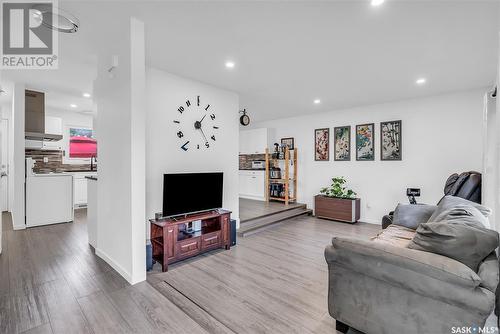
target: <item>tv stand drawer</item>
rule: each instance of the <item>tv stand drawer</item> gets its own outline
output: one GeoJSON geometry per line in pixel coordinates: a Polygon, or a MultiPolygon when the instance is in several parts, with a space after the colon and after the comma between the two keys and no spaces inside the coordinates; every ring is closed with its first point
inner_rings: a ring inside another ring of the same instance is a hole
{"type": "Polygon", "coordinates": [[[177,242],[177,257],[180,258],[189,257],[198,254],[200,251],[200,238],[198,237],[196,238],[192,238],[185,240],[177,242]]]}
{"type": "Polygon", "coordinates": [[[219,231],[215,231],[217,232],[213,232],[205,234],[204,233],[201,237],[202,241],[202,250],[204,250],[208,248],[211,248],[220,247],[221,243],[221,232],[219,231]]]}

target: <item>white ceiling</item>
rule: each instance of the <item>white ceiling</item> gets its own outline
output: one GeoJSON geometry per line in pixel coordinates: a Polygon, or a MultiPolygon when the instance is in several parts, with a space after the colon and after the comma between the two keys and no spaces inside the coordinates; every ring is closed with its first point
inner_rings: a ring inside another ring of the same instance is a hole
{"type": "Polygon", "coordinates": [[[60,60],[66,59],[69,65],[60,69],[61,75],[32,76],[31,81],[49,81],[51,85],[78,95],[93,81],[88,78],[95,63],[95,49],[112,43],[126,27],[126,17],[132,15],[144,20],[146,28],[147,63],[151,66],[237,92],[240,96],[240,106],[248,110],[254,120],[263,120],[431,95],[492,85],[496,76],[500,9],[498,1],[388,1],[380,7],[371,7],[368,0],[352,1],[220,1],[154,2],[146,1],[117,2],[85,1],[60,1],[60,7],[71,12],[81,19],[81,30],[76,34],[60,34],[60,60]],[[225,60],[233,60],[237,65],[230,71],[224,67],[225,60]],[[422,76],[427,78],[427,85],[415,86],[415,80],[422,76]],[[317,106],[311,102],[318,97],[323,102],[317,106]]]}
{"type": "MultiPolygon", "coordinates": [[[[21,82],[27,84],[25,88],[45,92],[46,110],[52,110],[74,112],[89,113],[94,111],[92,99],[83,97],[83,93],[92,93],[92,84],[95,77],[95,66],[83,63],[79,58],[76,62],[71,59],[61,57],[58,70],[2,70],[2,74],[0,82],[3,86],[11,87],[13,82],[21,82]],[[71,107],[72,103],[76,105],[76,108],[71,107]]],[[[8,94],[3,99],[10,98],[12,88],[6,90],[8,94]]],[[[2,99],[0,98],[0,104],[2,99]]]]}

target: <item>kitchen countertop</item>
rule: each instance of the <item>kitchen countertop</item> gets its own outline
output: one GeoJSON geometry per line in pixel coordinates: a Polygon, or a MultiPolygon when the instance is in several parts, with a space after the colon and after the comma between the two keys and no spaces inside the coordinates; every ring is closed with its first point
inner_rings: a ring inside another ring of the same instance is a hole
{"type": "Polygon", "coordinates": [[[251,171],[265,171],[265,168],[258,169],[246,168],[241,168],[238,170],[251,171]]]}
{"type": "Polygon", "coordinates": [[[74,173],[95,173],[93,172],[97,173],[97,170],[66,170],[63,172],[74,173]]]}
{"type": "Polygon", "coordinates": [[[85,176],[86,179],[97,181],[98,180],[97,176],[85,176]]]}
{"type": "Polygon", "coordinates": [[[74,176],[70,173],[62,172],[53,172],[49,173],[35,173],[27,176],[30,177],[49,177],[66,176],[74,176]]]}

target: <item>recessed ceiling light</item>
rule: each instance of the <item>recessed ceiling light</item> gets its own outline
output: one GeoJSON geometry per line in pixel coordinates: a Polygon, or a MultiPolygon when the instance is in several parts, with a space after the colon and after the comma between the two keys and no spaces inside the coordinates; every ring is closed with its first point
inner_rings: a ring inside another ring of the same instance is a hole
{"type": "Polygon", "coordinates": [[[89,98],[91,97],[91,94],[87,93],[83,93],[82,95],[84,96],[82,97],[89,98]]]}
{"type": "Polygon", "coordinates": [[[371,0],[371,5],[375,7],[378,6],[379,6],[385,2],[385,0],[371,0]]]}
{"type": "Polygon", "coordinates": [[[416,80],[416,84],[418,85],[422,85],[426,83],[426,79],[424,78],[420,78],[416,80]]]}
{"type": "Polygon", "coordinates": [[[79,107],[75,104],[70,104],[70,107],[72,108],[76,108],[79,107]]]}
{"type": "Polygon", "coordinates": [[[233,68],[235,67],[235,63],[231,61],[227,61],[225,64],[226,68],[233,68]]]}
{"type": "Polygon", "coordinates": [[[315,104],[320,104],[321,102],[321,100],[320,99],[316,99],[312,102],[315,104]]]}

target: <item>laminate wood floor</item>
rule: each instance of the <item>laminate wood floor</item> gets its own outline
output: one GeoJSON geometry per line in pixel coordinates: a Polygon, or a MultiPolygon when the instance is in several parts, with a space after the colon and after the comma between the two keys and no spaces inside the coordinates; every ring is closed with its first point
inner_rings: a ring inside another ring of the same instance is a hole
{"type": "Polygon", "coordinates": [[[228,251],[216,251],[170,266],[168,273],[154,272],[148,274],[148,281],[131,286],[107,264],[96,256],[87,242],[86,210],[77,210],[74,223],[46,226],[13,232],[9,214],[3,214],[3,252],[0,256],[0,333],[261,333],[336,333],[334,320],[327,314],[327,268],[322,252],[333,235],[347,235],[366,238],[375,234],[379,226],[364,224],[351,225],[320,220],[310,217],[301,217],[240,240],[237,246],[228,251]]]}
{"type": "Polygon", "coordinates": [[[75,222],[34,228],[18,231],[12,231],[10,214],[3,214],[3,251],[0,257],[0,333],[120,333],[207,333],[201,326],[146,282],[131,286],[105,262],[95,255],[87,241],[86,218],[86,210],[78,210],[75,214],[75,222]]]}
{"type": "Polygon", "coordinates": [[[228,251],[222,251],[199,256],[190,260],[169,266],[169,271],[162,274],[156,266],[156,273],[148,274],[148,281],[164,295],[200,323],[207,331],[215,333],[335,333],[335,322],[329,315],[327,309],[327,266],[323,256],[324,249],[334,235],[352,236],[366,239],[374,235],[380,230],[380,226],[361,223],[353,225],[317,219],[313,217],[302,216],[251,236],[239,239],[237,246],[228,251]]]}

